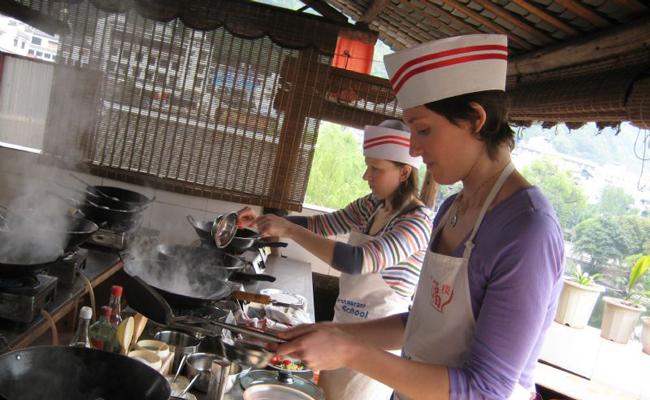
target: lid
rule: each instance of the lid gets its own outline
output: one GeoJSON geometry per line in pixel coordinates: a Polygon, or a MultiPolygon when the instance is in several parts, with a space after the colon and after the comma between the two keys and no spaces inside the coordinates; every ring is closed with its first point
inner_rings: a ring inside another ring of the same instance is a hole
{"type": "MultiPolygon", "coordinates": [[[[280,397],[277,399],[307,399],[324,400],[325,398],[323,390],[319,386],[308,380],[298,376],[283,372],[266,370],[254,370],[240,377],[240,383],[242,388],[246,390],[251,387],[258,385],[281,386],[293,389],[308,395],[309,397],[282,397],[282,392],[278,392],[280,397]]],[[[250,397],[252,399],[257,397],[250,397]]]]}
{"type": "Polygon", "coordinates": [[[276,384],[261,384],[248,388],[243,394],[243,399],[246,400],[313,400],[314,398],[305,393],[293,388],[276,384]]]}
{"type": "Polygon", "coordinates": [[[224,248],[230,244],[237,232],[237,213],[231,212],[218,217],[213,224],[211,231],[211,235],[214,239],[215,243],[218,248],[224,248]]]}
{"type": "Polygon", "coordinates": [[[90,320],[92,317],[92,308],[88,306],[83,306],[80,310],[80,311],[79,315],[81,319],[90,320]]]}
{"type": "Polygon", "coordinates": [[[102,306],[102,315],[105,317],[110,317],[112,314],[112,309],[110,307],[106,306],[102,306]]]}
{"type": "Polygon", "coordinates": [[[123,293],[123,287],[118,285],[115,285],[111,287],[111,295],[115,296],[116,297],[121,297],[123,293]]]}

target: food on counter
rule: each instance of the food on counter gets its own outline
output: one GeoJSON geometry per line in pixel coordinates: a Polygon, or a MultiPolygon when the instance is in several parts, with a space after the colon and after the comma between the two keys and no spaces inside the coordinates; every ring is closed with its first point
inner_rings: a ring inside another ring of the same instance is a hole
{"type": "Polygon", "coordinates": [[[281,356],[275,355],[271,360],[271,364],[276,367],[290,371],[302,371],[306,369],[306,367],[301,361],[284,358],[281,356]]]}

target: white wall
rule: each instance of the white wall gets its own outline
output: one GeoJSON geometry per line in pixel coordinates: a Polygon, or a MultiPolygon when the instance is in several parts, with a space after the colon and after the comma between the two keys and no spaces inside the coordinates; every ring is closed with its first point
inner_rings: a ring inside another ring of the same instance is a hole
{"type": "MultiPolygon", "coordinates": [[[[185,195],[148,187],[139,186],[127,183],[75,172],[78,176],[92,184],[101,185],[117,186],[137,191],[150,197],[156,195],[156,201],[145,210],[144,226],[160,231],[160,242],[188,244],[196,241],[197,237],[193,229],[186,220],[187,214],[191,215],[196,219],[213,219],[216,214],[231,211],[236,211],[245,205],[240,204],[185,195]]],[[[0,146],[0,205],[8,205],[28,182],[54,180],[62,185],[80,188],[81,184],[69,176],[69,171],[56,169],[49,166],[37,165],[36,160],[37,155],[27,152],[8,148],[0,146]]],[[[338,275],[337,272],[290,240],[288,248],[281,249],[282,255],[295,259],[310,263],[313,271],[326,274],[338,275]]],[[[304,209],[303,213],[294,215],[313,215],[322,211],[304,209]]],[[[259,212],[261,207],[254,207],[259,212]]]]}

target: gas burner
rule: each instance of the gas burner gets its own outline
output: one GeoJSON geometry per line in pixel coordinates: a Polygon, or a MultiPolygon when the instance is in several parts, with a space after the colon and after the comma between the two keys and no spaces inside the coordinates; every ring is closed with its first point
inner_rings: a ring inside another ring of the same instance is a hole
{"type": "MultiPolygon", "coordinates": [[[[6,319],[14,321],[28,323],[32,322],[37,315],[52,302],[56,295],[57,278],[51,276],[39,274],[40,275],[26,275],[19,279],[25,279],[27,283],[36,282],[33,286],[26,286],[0,289],[0,319],[6,319]]],[[[2,277],[0,281],[4,281],[8,278],[2,277]]]]}
{"type": "Polygon", "coordinates": [[[75,250],[67,253],[59,261],[49,265],[48,270],[49,274],[58,278],[58,286],[60,287],[69,288],[73,286],[79,272],[84,269],[85,269],[88,250],[81,248],[76,248],[75,250]]]}
{"type": "Polygon", "coordinates": [[[39,282],[38,278],[34,275],[29,274],[25,275],[10,277],[0,277],[0,291],[14,292],[23,289],[27,289],[35,287],[39,282]]]}

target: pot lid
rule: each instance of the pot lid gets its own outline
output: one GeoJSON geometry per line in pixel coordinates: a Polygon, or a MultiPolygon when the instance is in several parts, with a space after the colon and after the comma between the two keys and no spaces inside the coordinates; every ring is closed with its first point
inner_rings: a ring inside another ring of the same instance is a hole
{"type": "MultiPolygon", "coordinates": [[[[324,391],[318,386],[312,382],[304,378],[281,371],[259,370],[254,370],[240,377],[240,384],[244,390],[257,385],[282,386],[296,390],[310,396],[308,397],[295,397],[297,399],[302,399],[325,400],[324,391]]],[[[280,398],[288,398],[286,397],[277,397],[280,398]]]]}

